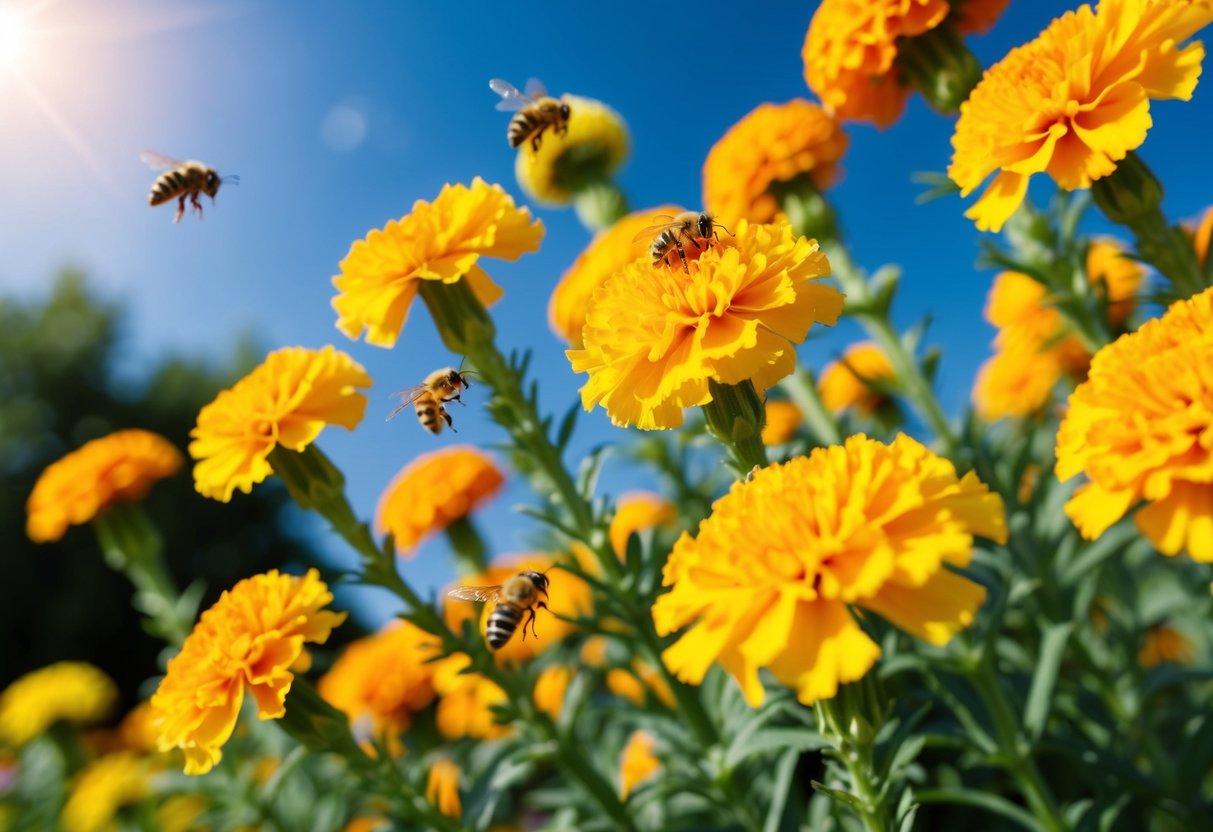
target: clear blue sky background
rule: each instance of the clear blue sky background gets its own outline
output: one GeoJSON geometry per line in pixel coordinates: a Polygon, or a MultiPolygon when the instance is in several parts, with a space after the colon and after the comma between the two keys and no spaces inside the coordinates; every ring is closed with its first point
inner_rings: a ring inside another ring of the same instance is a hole
{"type": "MultiPolygon", "coordinates": [[[[395,472],[420,452],[456,442],[495,443],[503,436],[481,413],[475,387],[456,416],[460,434],[433,438],[407,419],[384,424],[389,393],[456,359],[446,354],[425,314],[414,314],[393,351],[350,342],[335,330],[330,279],[353,240],[437,193],[442,184],[482,176],[520,196],[504,136],[508,115],[496,112],[487,79],[542,77],[551,89],[602,99],[628,119],[635,149],[619,180],[636,208],[663,203],[700,204],[702,160],[727,127],[759,103],[807,95],[799,50],[816,2],[702,2],[654,13],[648,4],[350,2],[205,2],[201,0],[38,0],[39,37],[23,65],[24,84],[0,66],[0,248],[3,291],[38,296],[63,265],[81,266],[107,297],[128,301],[132,311],[123,339],[124,371],[131,377],[167,351],[225,357],[237,336],[250,333],[264,346],[337,344],[363,363],[377,381],[366,421],[354,434],[330,429],[319,442],[346,469],[355,506],[366,516],[395,472]],[[170,207],[148,209],[145,195],[154,176],[136,157],[146,147],[180,158],[195,158],[242,177],[241,187],[224,189],[202,223],[192,215],[174,227],[170,207]]],[[[899,123],[886,132],[853,125],[843,181],[831,192],[858,261],[869,269],[894,261],[906,269],[895,315],[903,326],[930,312],[933,340],[945,349],[939,384],[951,413],[961,408],[993,332],[980,317],[991,274],[974,269],[980,237],[952,197],[917,207],[911,173],[945,169],[952,123],[915,98],[899,123]]],[[[495,310],[502,346],[534,348],[546,407],[563,412],[579,386],[546,322],[546,302],[556,280],[590,239],[570,211],[537,210],[549,230],[540,252],[514,264],[486,264],[508,294],[495,310]]],[[[1167,185],[1165,208],[1172,219],[1193,218],[1213,199],[1213,168],[1207,145],[1213,130],[1213,93],[1206,78],[1191,103],[1153,103],[1154,127],[1141,153],[1167,185]]],[[[1016,0],[992,33],[969,42],[986,66],[1040,31],[1067,3],[1016,0]]],[[[510,508],[531,495],[517,483],[481,517],[496,553],[524,550],[531,525],[510,508]]],[[[444,541],[436,540],[403,568],[426,588],[451,578],[444,541]]],[[[621,437],[599,411],[582,420],[573,452],[621,437]]],[[[816,341],[805,354],[812,365],[829,358],[857,336],[846,325],[816,341]]],[[[608,485],[647,485],[616,465],[608,485]]],[[[0,0],[0,5],[30,6],[29,0],[0,0]]]]}

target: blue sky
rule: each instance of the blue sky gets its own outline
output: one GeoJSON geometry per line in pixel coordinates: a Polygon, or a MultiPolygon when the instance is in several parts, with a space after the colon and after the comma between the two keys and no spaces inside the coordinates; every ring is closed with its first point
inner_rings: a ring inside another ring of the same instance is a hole
{"type": "MultiPolygon", "coordinates": [[[[352,435],[332,429],[319,442],[347,471],[356,508],[369,515],[380,491],[399,468],[421,452],[458,441],[490,445],[503,436],[479,411],[475,387],[456,416],[460,434],[434,438],[406,419],[384,424],[389,391],[417,383],[430,370],[452,362],[424,314],[414,314],[393,351],[348,341],[334,327],[330,279],[352,241],[436,194],[443,183],[483,176],[520,196],[504,136],[508,116],[495,110],[487,79],[542,77],[551,90],[603,99],[628,119],[633,155],[618,179],[636,208],[668,202],[699,205],[701,160],[730,125],[759,103],[805,96],[800,50],[815,2],[697,2],[670,21],[645,4],[325,2],[214,2],[167,0],[0,0],[0,7],[37,7],[37,35],[15,72],[0,59],[0,138],[5,184],[0,191],[0,284],[6,292],[40,296],[54,272],[68,264],[85,269],[105,296],[129,301],[132,311],[123,344],[124,369],[133,375],[165,351],[225,357],[237,335],[250,334],[266,347],[335,344],[363,362],[377,382],[365,423],[352,435]],[[171,208],[148,209],[145,195],[155,175],[136,158],[144,148],[203,161],[242,178],[241,186],[225,188],[202,222],[192,215],[174,227],[171,208]]],[[[993,333],[980,316],[991,275],[974,269],[980,238],[955,198],[916,207],[912,173],[946,168],[952,123],[914,99],[900,122],[886,132],[852,124],[843,180],[831,192],[858,262],[868,268],[898,262],[905,270],[895,316],[905,325],[930,312],[932,340],[945,348],[939,383],[950,412],[959,410],[993,333]]],[[[486,264],[508,294],[494,310],[503,348],[532,347],[548,409],[564,411],[580,386],[546,324],[546,301],[557,279],[590,238],[569,211],[536,210],[549,230],[540,252],[514,264],[486,264]]],[[[1205,81],[1190,103],[1153,103],[1155,124],[1141,153],[1167,186],[1165,209],[1173,219],[1195,217],[1213,198],[1207,137],[1213,134],[1213,94],[1205,81]]],[[[1037,33],[1065,4],[1014,0],[991,34],[969,42],[986,66],[1037,33]]],[[[516,484],[485,513],[497,553],[524,550],[530,525],[510,509],[530,495],[516,484]]],[[[450,578],[443,542],[435,540],[404,568],[422,587],[450,578]]],[[[599,412],[582,420],[573,452],[622,437],[599,412]]],[[[847,325],[818,339],[805,355],[818,364],[858,336],[847,325]]],[[[617,465],[608,485],[646,485],[617,465]]]]}

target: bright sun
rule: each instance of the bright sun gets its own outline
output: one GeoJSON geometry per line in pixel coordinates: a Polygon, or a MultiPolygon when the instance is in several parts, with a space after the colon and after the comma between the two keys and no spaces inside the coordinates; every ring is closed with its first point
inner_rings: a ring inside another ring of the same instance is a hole
{"type": "Polygon", "coordinates": [[[11,67],[16,67],[26,51],[29,43],[29,27],[26,15],[9,6],[0,5],[0,65],[11,67]]]}

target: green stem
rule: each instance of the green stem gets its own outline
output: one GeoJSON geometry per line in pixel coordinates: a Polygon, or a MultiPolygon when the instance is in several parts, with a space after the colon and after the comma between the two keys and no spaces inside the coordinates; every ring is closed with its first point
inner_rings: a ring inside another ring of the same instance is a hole
{"type": "Polygon", "coordinates": [[[455,555],[457,573],[462,578],[485,572],[487,568],[487,546],[469,516],[465,515],[455,519],[444,531],[455,555]]]}
{"type": "Polygon", "coordinates": [[[896,63],[904,72],[910,82],[936,110],[945,113],[956,113],[981,78],[982,71],[980,63],[967,48],[954,25],[947,21],[916,37],[899,39],[896,63]]]}
{"type": "Polygon", "coordinates": [[[802,368],[781,381],[780,385],[794,404],[799,407],[816,439],[823,445],[840,445],[844,438],[837,420],[827,409],[822,401],[816,381],[810,371],[802,368]]]}
{"type": "Polygon", "coordinates": [[[573,207],[579,219],[587,230],[596,233],[610,228],[620,219],[628,213],[629,208],[626,196],[613,181],[608,179],[587,184],[574,192],[572,196],[573,207]]]}
{"type": "Polygon", "coordinates": [[[728,450],[734,466],[740,475],[745,476],[753,469],[766,467],[769,463],[761,435],[765,420],[765,408],[751,381],[747,380],[735,385],[724,384],[710,378],[709,387],[711,399],[703,408],[709,430],[728,450]]]}
{"type": "Polygon", "coordinates": [[[1020,721],[1008,701],[995,671],[992,658],[987,656],[979,662],[970,677],[987,708],[994,723],[996,738],[1003,764],[1018,784],[1033,814],[1046,832],[1064,832],[1068,827],[1052,794],[1032,757],[1026,740],[1019,730],[1020,721]]]}
{"type": "Polygon", "coordinates": [[[819,732],[830,741],[847,771],[851,787],[851,794],[858,802],[853,808],[859,815],[867,832],[888,832],[890,825],[887,809],[888,803],[874,765],[874,745],[876,733],[868,716],[863,713],[861,683],[843,686],[836,698],[818,701],[814,706],[818,719],[819,732]]]}

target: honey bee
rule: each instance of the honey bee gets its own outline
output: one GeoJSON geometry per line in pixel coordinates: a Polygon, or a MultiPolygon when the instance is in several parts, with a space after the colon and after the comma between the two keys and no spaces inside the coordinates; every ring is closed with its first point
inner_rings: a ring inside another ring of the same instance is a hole
{"type": "Polygon", "coordinates": [[[496,108],[503,111],[516,111],[508,126],[507,141],[512,148],[517,148],[529,139],[533,151],[537,151],[544,131],[550,127],[558,134],[567,134],[570,109],[568,104],[547,94],[542,84],[533,78],[528,82],[526,94],[521,92],[511,84],[501,79],[492,79],[489,83],[491,89],[502,97],[496,108]]]}
{"type": "Polygon", "coordinates": [[[449,367],[431,372],[420,385],[393,392],[392,396],[404,400],[387,415],[389,421],[407,407],[413,404],[420,424],[435,435],[441,434],[442,424],[440,417],[453,432],[457,432],[453,426],[451,417],[444,407],[445,403],[456,401],[462,405],[461,394],[462,390],[469,388],[468,373],[449,367]]]}
{"type": "Polygon", "coordinates": [[[534,623],[537,609],[549,609],[540,596],[547,597],[548,578],[545,574],[532,571],[523,571],[507,580],[504,585],[484,586],[460,586],[450,591],[447,596],[461,600],[488,602],[497,602],[489,616],[486,627],[486,639],[492,650],[498,650],[506,644],[522,622],[522,633],[525,642],[527,624],[531,626],[531,632],[538,638],[534,623]],[[523,623],[523,615],[528,613],[530,617],[523,623]]]}
{"type": "Polygon", "coordinates": [[[182,162],[150,151],[144,151],[139,158],[154,169],[165,171],[153,182],[149,196],[149,206],[156,207],[177,197],[178,204],[173,223],[179,222],[185,211],[187,199],[202,217],[203,209],[199,199],[200,194],[206,194],[214,200],[221,183],[239,184],[239,176],[220,177],[215,170],[197,161],[182,162]]]}
{"type": "Polygon", "coordinates": [[[684,239],[700,251],[706,249],[706,244],[713,238],[719,241],[715,228],[721,228],[731,235],[730,231],[706,212],[686,211],[675,216],[665,215],[657,215],[666,218],[665,221],[647,227],[639,232],[633,239],[634,243],[651,236],[650,255],[654,264],[661,262],[670,267],[671,249],[676,249],[683,271],[689,273],[686,254],[683,244],[684,239]]]}

